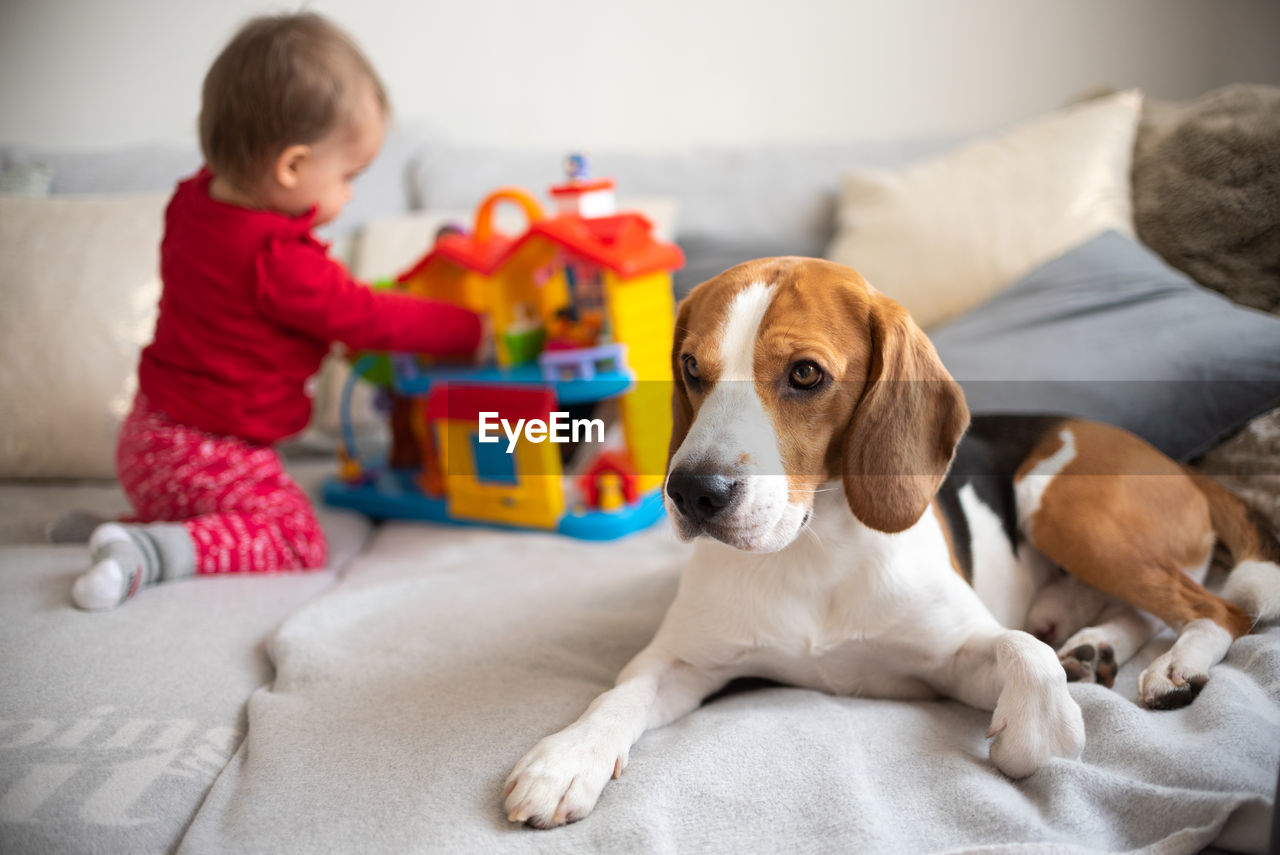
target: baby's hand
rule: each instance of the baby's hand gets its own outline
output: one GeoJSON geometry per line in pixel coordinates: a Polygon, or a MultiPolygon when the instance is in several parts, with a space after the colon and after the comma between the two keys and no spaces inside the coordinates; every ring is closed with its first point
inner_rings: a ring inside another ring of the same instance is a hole
{"type": "Polygon", "coordinates": [[[473,364],[479,367],[490,365],[496,362],[496,339],[492,319],[488,314],[480,313],[478,317],[481,325],[481,335],[479,344],[472,357],[473,364]]]}

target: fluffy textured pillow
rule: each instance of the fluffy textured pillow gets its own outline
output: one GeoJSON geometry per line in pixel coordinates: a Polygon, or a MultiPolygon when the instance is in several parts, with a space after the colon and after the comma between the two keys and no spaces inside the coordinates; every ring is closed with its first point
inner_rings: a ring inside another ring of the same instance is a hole
{"type": "Polygon", "coordinates": [[[1198,285],[1162,261],[1154,252],[1123,235],[1108,231],[1038,268],[1000,295],[930,335],[946,366],[962,384],[973,412],[1046,412],[1079,415],[1128,428],[1175,458],[1187,459],[1204,452],[1257,415],[1280,405],[1280,319],[1240,306],[1198,285]]]}
{"type": "Polygon", "coordinates": [[[151,337],[159,292],[158,253],[167,194],[145,196],[33,198],[0,196],[0,344],[0,477],[114,477],[114,444],[118,425],[133,398],[138,351],[151,337]]]}
{"type": "Polygon", "coordinates": [[[1142,96],[1136,90],[1073,106],[941,155],[896,170],[855,172],[843,176],[837,233],[826,257],[859,270],[876,287],[902,303],[926,329],[971,308],[1038,265],[1108,228],[1132,235],[1129,173],[1142,96]]]}
{"type": "Polygon", "coordinates": [[[1189,103],[1147,102],[1135,147],[1133,171],[1134,220],[1138,236],[1170,263],[1200,283],[1250,307],[1280,313],[1280,87],[1238,84],[1213,91],[1189,103]]]}

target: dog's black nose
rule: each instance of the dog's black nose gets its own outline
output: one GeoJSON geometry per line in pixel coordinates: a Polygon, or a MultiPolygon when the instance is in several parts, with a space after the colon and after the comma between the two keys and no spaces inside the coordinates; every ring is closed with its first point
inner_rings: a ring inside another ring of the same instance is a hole
{"type": "Polygon", "coordinates": [[[681,513],[697,521],[708,520],[732,503],[739,482],[725,475],[699,473],[678,468],[671,473],[667,481],[666,492],[681,513]]]}

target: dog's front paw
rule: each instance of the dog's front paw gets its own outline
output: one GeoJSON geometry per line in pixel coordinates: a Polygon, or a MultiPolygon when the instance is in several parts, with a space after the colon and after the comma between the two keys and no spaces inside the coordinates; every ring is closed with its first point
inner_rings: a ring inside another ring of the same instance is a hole
{"type": "Polygon", "coordinates": [[[543,739],[518,762],[506,781],[503,792],[508,819],[513,822],[523,822],[537,828],[550,828],[582,819],[592,810],[610,777],[618,777],[627,763],[626,751],[612,751],[572,727],[543,739]]]}
{"type": "Polygon", "coordinates": [[[1051,758],[1076,759],[1081,755],[1085,740],[1084,722],[1080,708],[1068,692],[1065,683],[1054,687],[1045,687],[1038,692],[1024,692],[1022,697],[1008,697],[1009,692],[1002,693],[994,712],[988,737],[993,737],[989,756],[1000,771],[1014,779],[1030,776],[1051,758]]]}

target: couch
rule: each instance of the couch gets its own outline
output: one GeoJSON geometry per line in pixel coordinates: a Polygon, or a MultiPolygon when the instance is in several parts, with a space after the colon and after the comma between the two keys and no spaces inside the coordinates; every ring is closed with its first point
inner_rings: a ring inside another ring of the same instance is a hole
{"type": "MultiPolygon", "coordinates": [[[[904,702],[835,697],[768,683],[739,682],[692,714],[641,739],[626,771],[585,821],[546,833],[510,825],[498,794],[509,768],[536,740],[573,720],[653,634],[689,552],[663,523],[618,543],[588,544],[544,534],[383,522],[322,508],[333,559],[324,571],[265,577],[204,579],[159,587],[109,613],[83,614],[70,605],[70,584],[85,562],[83,546],[47,544],[44,529],[64,510],[128,511],[110,476],[111,429],[131,391],[129,362],[148,333],[154,245],[165,192],[199,161],[190,149],[151,147],[105,152],[52,153],[0,146],[2,186],[29,195],[0,201],[26,224],[0,224],[6,294],[5,357],[0,398],[11,424],[0,436],[0,745],[0,850],[7,852],[741,852],[806,851],[1037,852],[1267,850],[1280,758],[1280,626],[1264,626],[1237,642],[1194,704],[1180,711],[1150,712],[1134,704],[1137,674],[1172,642],[1164,631],[1121,670],[1115,689],[1076,683],[1089,743],[1080,761],[1055,761],[1025,781],[1008,781],[986,761],[984,714],[952,701],[904,702]],[[33,252],[60,278],[33,286],[33,252]],[[21,228],[61,229],[45,246],[21,228]]],[[[1076,166],[1124,182],[1123,198],[1090,199],[1084,220],[1053,233],[1010,237],[1041,188],[1021,172],[998,205],[945,218],[920,198],[961,200],[987,141],[940,140],[659,154],[599,153],[595,164],[687,251],[677,293],[745,258],[783,254],[863,257],[888,280],[939,246],[896,295],[922,315],[977,408],[1058,408],[1118,420],[1246,493],[1266,513],[1279,507],[1276,319],[1204,291],[1136,241],[1128,190],[1140,101],[1129,100],[1130,128],[1106,143],[1125,157],[1076,166]],[[1172,374],[1111,372],[1118,338],[1126,353],[1221,348],[1172,374]],[[1036,297],[1087,278],[1066,312],[1036,297]],[[966,284],[916,294],[938,267],[966,284]],[[1080,344],[1079,337],[1110,322],[1126,331],[1080,344]],[[1020,334],[1028,355],[989,345],[1020,334]],[[998,252],[984,244],[983,228],[1007,236],[998,252]],[[1175,336],[1162,327],[1165,306],[1177,305],[1175,336]],[[1187,345],[1190,329],[1220,315],[1203,323],[1206,345],[1187,345]],[[1049,378],[1044,371],[1061,364],[1090,367],[1049,378]],[[978,236],[941,233],[962,219],[978,236]]],[[[488,150],[460,144],[429,128],[397,130],[329,238],[362,277],[394,274],[442,221],[462,217],[488,189],[511,182],[539,189],[556,178],[557,153],[488,150]]],[[[332,379],[309,432],[288,448],[288,468],[313,494],[333,469],[332,379]]],[[[996,138],[996,152],[1063,139],[1059,126],[1038,135],[996,138]]]]}

